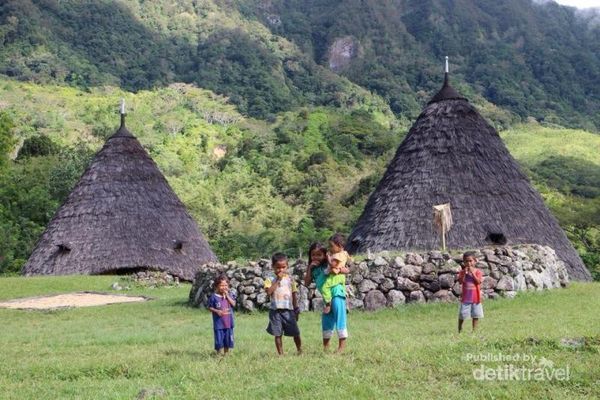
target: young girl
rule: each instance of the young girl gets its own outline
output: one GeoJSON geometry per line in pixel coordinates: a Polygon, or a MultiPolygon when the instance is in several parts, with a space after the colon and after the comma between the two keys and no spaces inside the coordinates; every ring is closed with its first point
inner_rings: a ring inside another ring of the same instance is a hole
{"type": "Polygon", "coordinates": [[[235,294],[229,292],[229,283],[226,276],[220,275],[215,279],[214,286],[215,291],[208,300],[208,308],[212,313],[213,320],[214,338],[215,349],[218,354],[227,354],[229,350],[234,347],[234,339],[233,330],[234,326],[233,313],[233,308],[236,303],[235,294]]]}
{"type": "Polygon", "coordinates": [[[315,242],[310,245],[308,252],[309,257],[307,270],[303,280],[306,287],[307,287],[314,281],[319,292],[322,292],[322,287],[326,277],[325,271],[327,267],[327,250],[320,242],[315,242]]]}
{"type": "MultiPolygon", "coordinates": [[[[346,295],[345,286],[345,275],[350,271],[347,267],[337,260],[330,266],[327,261],[330,257],[326,249],[322,244],[315,242],[309,248],[309,265],[304,280],[305,285],[309,286],[312,281],[314,281],[318,290],[329,304],[325,306],[322,318],[323,344],[325,350],[327,350],[334,330],[337,330],[339,339],[338,352],[343,351],[348,334],[346,324],[346,308],[345,299],[346,295]],[[327,272],[329,269],[331,273],[327,272]]],[[[330,246],[335,237],[336,246],[341,246],[343,252],[343,235],[337,234],[330,239],[330,246]]],[[[333,254],[341,252],[339,247],[331,248],[333,254]]]]}
{"type": "Polygon", "coordinates": [[[483,280],[483,272],[476,267],[477,260],[475,252],[467,252],[463,254],[463,265],[461,270],[458,274],[458,281],[462,286],[461,302],[459,310],[458,325],[458,332],[461,333],[464,320],[468,318],[472,318],[472,330],[475,331],[477,327],[479,319],[483,318],[483,311],[481,295],[481,284],[483,280]]]}

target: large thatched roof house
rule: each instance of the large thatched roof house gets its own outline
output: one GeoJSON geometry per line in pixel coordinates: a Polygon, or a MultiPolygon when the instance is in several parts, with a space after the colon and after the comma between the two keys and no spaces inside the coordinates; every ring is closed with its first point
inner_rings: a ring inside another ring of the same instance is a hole
{"type": "Polygon", "coordinates": [[[393,250],[440,249],[441,237],[432,226],[433,206],[450,202],[453,224],[446,241],[451,249],[473,248],[490,244],[508,244],[536,243],[553,247],[560,258],[566,262],[571,279],[588,280],[592,277],[563,231],[506,148],[498,134],[466,99],[449,85],[447,72],[443,87],[429,102],[398,149],[386,172],[368,201],[348,240],[348,248],[354,252],[393,250]]]}
{"type": "Polygon", "coordinates": [[[26,275],[48,274],[52,275],[117,273],[131,270],[146,269],[161,270],[186,280],[193,280],[195,273],[203,263],[216,261],[216,257],[203,237],[195,223],[154,162],[135,137],[126,129],[122,113],[120,129],[107,140],[64,203],[54,215],[22,271],[26,275]]]}

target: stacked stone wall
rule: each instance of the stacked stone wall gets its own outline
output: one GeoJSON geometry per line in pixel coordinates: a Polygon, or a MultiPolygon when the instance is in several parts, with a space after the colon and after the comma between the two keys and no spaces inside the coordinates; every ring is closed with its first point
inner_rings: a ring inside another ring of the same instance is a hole
{"type": "MultiPolygon", "coordinates": [[[[408,303],[443,302],[454,302],[459,300],[461,287],[456,278],[462,262],[461,256],[437,251],[432,251],[425,253],[410,253],[394,256],[384,252],[365,260],[352,263],[347,277],[348,301],[350,308],[357,309],[375,310],[386,306],[392,307],[408,303]]],[[[568,285],[567,268],[550,247],[537,245],[520,245],[511,247],[484,248],[475,251],[478,259],[477,268],[481,269],[484,277],[481,287],[483,298],[514,297],[518,291],[558,288],[568,285]]],[[[196,275],[189,299],[191,306],[204,307],[213,289],[214,278],[223,273],[229,278],[231,288],[238,294],[237,308],[246,311],[268,309],[269,299],[263,287],[265,278],[274,276],[269,259],[240,265],[234,263],[205,265],[196,275]]],[[[299,288],[299,304],[302,311],[314,310],[319,311],[323,309],[323,301],[314,284],[305,287],[302,281],[307,268],[305,260],[290,263],[289,273],[295,278],[299,288]]]]}

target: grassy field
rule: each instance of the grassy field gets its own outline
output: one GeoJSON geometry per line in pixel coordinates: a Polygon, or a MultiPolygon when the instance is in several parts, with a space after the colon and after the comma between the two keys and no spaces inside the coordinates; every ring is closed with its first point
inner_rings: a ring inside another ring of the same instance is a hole
{"type": "Polygon", "coordinates": [[[555,127],[547,127],[535,124],[523,124],[499,133],[513,156],[520,164],[531,166],[552,156],[572,157],[576,159],[600,166],[600,135],[580,130],[555,127]]]}
{"type": "MultiPolygon", "coordinates": [[[[300,319],[305,353],[301,356],[294,356],[292,340],[285,340],[286,356],[277,358],[271,337],[264,332],[268,316],[262,313],[236,316],[236,350],[225,359],[213,356],[210,313],[185,306],[190,287],[130,290],[128,294],[143,294],[155,298],[149,302],[41,312],[0,309],[1,332],[0,339],[0,399],[134,399],[144,389],[155,390],[155,398],[184,399],[215,398],[308,398],[313,399],[350,398],[412,398],[503,399],[598,398],[600,394],[600,283],[575,283],[567,289],[523,294],[512,300],[505,299],[485,302],[486,316],[478,333],[455,334],[456,304],[413,305],[373,313],[351,312],[349,319],[350,335],[348,351],[344,355],[323,354],[320,347],[319,314],[304,313],[300,319]],[[516,367],[535,368],[542,356],[554,363],[554,370],[569,368],[569,380],[479,381],[472,376],[474,370],[512,364],[516,367]],[[522,360],[497,362],[475,361],[469,358],[490,355],[519,356],[522,360]],[[585,338],[585,344],[574,348],[559,344],[563,338],[585,338]],[[537,358],[536,362],[523,361],[523,355],[537,358]]],[[[0,300],[54,293],[85,290],[107,291],[115,277],[0,278],[0,300]]]]}

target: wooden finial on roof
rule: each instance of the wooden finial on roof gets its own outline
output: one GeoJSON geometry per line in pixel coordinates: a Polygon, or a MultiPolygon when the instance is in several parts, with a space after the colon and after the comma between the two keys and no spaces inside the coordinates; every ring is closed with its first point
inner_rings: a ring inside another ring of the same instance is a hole
{"type": "Polygon", "coordinates": [[[125,124],[125,114],[126,116],[125,109],[125,102],[124,98],[121,98],[120,105],[121,124],[121,126],[122,128],[125,124]]]}
{"type": "Polygon", "coordinates": [[[448,83],[449,65],[449,57],[447,56],[445,56],[445,60],[444,79],[444,86],[447,86],[449,82],[448,83]]]}

